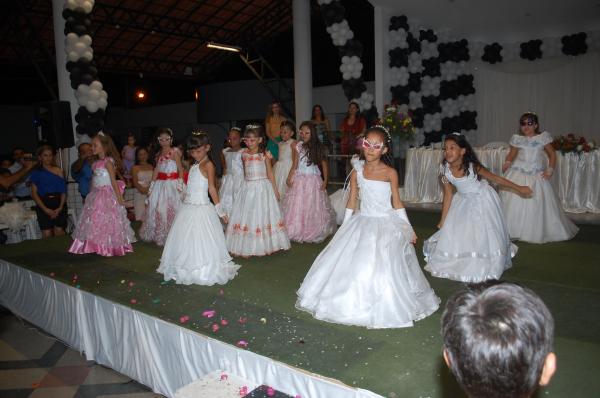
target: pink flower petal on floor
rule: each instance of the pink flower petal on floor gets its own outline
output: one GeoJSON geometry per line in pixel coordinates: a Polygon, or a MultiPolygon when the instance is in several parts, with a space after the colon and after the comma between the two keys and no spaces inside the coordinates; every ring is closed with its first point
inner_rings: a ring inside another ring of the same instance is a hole
{"type": "Polygon", "coordinates": [[[220,380],[223,381],[228,379],[228,375],[224,373],[222,375],[221,373],[220,380]]]}
{"type": "Polygon", "coordinates": [[[211,328],[213,332],[217,332],[219,329],[220,328],[218,324],[214,323],[215,324],[212,324],[211,328]]]}
{"type": "Polygon", "coordinates": [[[240,317],[238,321],[241,324],[245,324],[247,322],[247,318],[245,317],[240,317]]]}
{"type": "Polygon", "coordinates": [[[248,342],[245,340],[241,340],[237,342],[237,346],[245,348],[248,346],[248,342]]]}
{"type": "Polygon", "coordinates": [[[54,271],[53,273],[52,271],[50,274],[51,277],[54,277],[55,275],[54,271]]]}
{"type": "Polygon", "coordinates": [[[239,395],[242,397],[243,397],[248,394],[248,387],[246,386],[242,386],[244,387],[240,387],[239,391],[239,395]]]}
{"type": "Polygon", "coordinates": [[[228,321],[225,319],[221,319],[220,323],[221,323],[222,326],[224,326],[228,325],[228,321]]]}
{"type": "Polygon", "coordinates": [[[185,323],[190,320],[189,316],[185,315],[180,317],[180,323],[185,323]]]}
{"type": "Polygon", "coordinates": [[[267,395],[269,396],[273,396],[275,395],[275,391],[272,387],[268,387],[267,390],[267,395]]]}
{"type": "Polygon", "coordinates": [[[128,286],[129,284],[129,287],[133,287],[134,286],[134,282],[129,282],[128,286]]]}
{"type": "Polygon", "coordinates": [[[132,304],[136,304],[137,302],[137,300],[135,299],[131,299],[130,302],[132,304]]]}
{"type": "Polygon", "coordinates": [[[214,316],[216,312],[215,310],[207,310],[202,313],[202,316],[209,318],[215,317],[214,316]]]}
{"type": "Polygon", "coordinates": [[[224,290],[222,289],[219,290],[219,295],[224,295],[224,290]]]}

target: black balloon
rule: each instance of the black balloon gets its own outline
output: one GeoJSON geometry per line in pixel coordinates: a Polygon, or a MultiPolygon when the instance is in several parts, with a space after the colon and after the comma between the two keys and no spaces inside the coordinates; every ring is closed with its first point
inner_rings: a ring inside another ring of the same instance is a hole
{"type": "Polygon", "coordinates": [[[434,32],[434,31],[430,29],[428,30],[421,30],[419,36],[420,41],[436,42],[437,41],[437,37],[434,32]]]}
{"type": "Polygon", "coordinates": [[[576,34],[561,37],[562,47],[562,52],[566,55],[575,56],[587,53],[588,47],[586,42],[587,36],[586,32],[581,32],[576,34]]]}
{"type": "Polygon", "coordinates": [[[423,126],[424,116],[425,112],[424,112],[423,108],[418,108],[410,111],[412,121],[414,126],[418,128],[422,128],[423,126]]]}
{"type": "Polygon", "coordinates": [[[409,86],[402,86],[398,85],[398,86],[389,87],[392,94],[392,100],[400,104],[408,104],[409,102],[409,95],[410,91],[408,87],[409,86]]]}
{"type": "Polygon", "coordinates": [[[408,65],[408,49],[403,49],[398,47],[389,51],[389,55],[390,59],[389,66],[392,67],[400,67],[408,65]]]}
{"type": "Polygon", "coordinates": [[[352,56],[357,56],[362,59],[363,47],[361,43],[357,40],[351,39],[352,40],[347,40],[346,45],[338,47],[339,51],[340,57],[347,56],[351,57],[352,56]]]}
{"type": "Polygon", "coordinates": [[[539,40],[531,40],[527,42],[520,44],[520,57],[528,60],[532,61],[536,59],[542,58],[542,54],[541,47],[542,41],[538,39],[539,40]]]}
{"type": "Polygon", "coordinates": [[[407,31],[409,30],[408,20],[406,16],[404,15],[400,15],[402,16],[395,16],[390,19],[390,23],[389,30],[396,30],[403,29],[407,31]]]}
{"type": "Polygon", "coordinates": [[[421,102],[422,100],[422,107],[425,113],[428,114],[433,114],[441,112],[441,108],[439,100],[439,98],[434,96],[423,96],[421,102]]]}
{"type": "Polygon", "coordinates": [[[441,76],[440,62],[438,58],[437,57],[433,57],[422,61],[423,70],[422,74],[425,76],[430,76],[432,77],[441,76]]]}
{"type": "Polygon", "coordinates": [[[421,51],[421,44],[419,40],[412,35],[412,33],[408,33],[407,38],[408,48],[409,52],[415,52],[420,53],[421,51]]]}
{"type": "Polygon", "coordinates": [[[345,18],[345,9],[339,1],[333,1],[328,4],[324,4],[320,7],[323,18],[325,22],[326,26],[330,26],[335,23],[341,23],[345,18]]]}
{"type": "Polygon", "coordinates": [[[482,60],[491,64],[502,62],[503,58],[501,54],[502,47],[499,43],[495,42],[491,44],[484,46],[484,53],[481,58],[482,60]]]}
{"type": "Polygon", "coordinates": [[[409,90],[413,92],[417,92],[421,91],[421,87],[422,77],[421,73],[409,73],[409,77],[407,87],[408,85],[409,90]]]}

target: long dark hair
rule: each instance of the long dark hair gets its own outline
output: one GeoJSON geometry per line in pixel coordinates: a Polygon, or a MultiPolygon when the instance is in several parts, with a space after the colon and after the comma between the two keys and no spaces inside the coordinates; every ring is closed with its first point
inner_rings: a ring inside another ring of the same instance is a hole
{"type": "Polygon", "coordinates": [[[135,154],[135,159],[134,164],[136,165],[140,165],[139,159],[138,156],[140,151],[146,151],[146,152],[148,156],[147,163],[153,166],[154,166],[153,160],[151,156],[150,151],[147,147],[141,146],[139,147],[137,147],[135,154]]]}
{"type": "MultiPolygon", "coordinates": [[[[191,136],[187,137],[186,144],[186,152],[191,150],[200,148],[206,145],[211,145],[210,139],[207,133],[201,130],[193,130],[191,136]]],[[[210,150],[207,154],[208,160],[212,161],[210,150]]],[[[195,158],[194,161],[195,163],[195,158]]]]}
{"type": "Polygon", "coordinates": [[[302,145],[305,151],[303,157],[307,159],[307,165],[315,165],[320,166],[324,158],[324,147],[317,137],[316,131],[312,122],[308,121],[305,121],[300,124],[299,129],[300,130],[304,127],[309,127],[311,135],[309,141],[306,143],[303,142],[302,145]]]}
{"type": "Polygon", "coordinates": [[[264,128],[260,125],[255,124],[251,124],[246,126],[243,136],[245,138],[252,135],[263,140],[259,143],[259,148],[258,148],[260,153],[264,153],[266,149],[266,138],[264,132],[264,128]]]}
{"type": "Polygon", "coordinates": [[[321,116],[321,120],[319,120],[324,122],[327,119],[324,113],[323,108],[320,104],[315,104],[312,109],[311,120],[316,120],[315,115],[315,109],[319,108],[321,116]]]}
{"type": "MultiPolygon", "coordinates": [[[[481,177],[477,174],[477,170],[481,167],[483,167],[476,154],[464,135],[457,133],[453,133],[446,136],[444,143],[449,140],[454,142],[461,148],[465,149],[465,153],[462,158],[461,168],[466,175],[470,174],[469,173],[469,165],[472,164],[473,165],[473,169],[476,174],[478,179],[481,177]]],[[[442,162],[443,166],[447,164],[445,157],[442,162]]]]}
{"type": "MultiPolygon", "coordinates": [[[[387,148],[387,152],[381,155],[381,161],[388,166],[394,168],[394,160],[392,155],[393,151],[391,137],[389,133],[384,127],[380,126],[371,126],[362,137],[364,141],[370,133],[376,133],[380,135],[385,148],[387,148]]],[[[365,159],[364,150],[361,149],[359,159],[364,160],[365,159]]]]}

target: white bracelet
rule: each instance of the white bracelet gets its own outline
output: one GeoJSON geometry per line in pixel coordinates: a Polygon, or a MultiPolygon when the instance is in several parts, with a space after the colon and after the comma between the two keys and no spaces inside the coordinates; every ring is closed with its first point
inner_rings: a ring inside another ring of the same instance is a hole
{"type": "Polygon", "coordinates": [[[222,218],[226,216],[226,214],[222,207],[221,203],[219,203],[215,205],[215,209],[217,213],[218,216],[222,218]]]}

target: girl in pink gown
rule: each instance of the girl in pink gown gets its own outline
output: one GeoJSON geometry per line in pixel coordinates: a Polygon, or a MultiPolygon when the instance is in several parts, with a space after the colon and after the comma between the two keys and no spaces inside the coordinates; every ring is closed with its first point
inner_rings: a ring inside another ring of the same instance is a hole
{"type": "Polygon", "coordinates": [[[287,179],[288,189],[285,194],[282,204],[285,222],[290,240],[298,242],[309,242],[314,243],[321,242],[335,231],[336,219],[327,194],[328,166],[323,146],[318,139],[313,124],[307,121],[301,124],[299,130],[300,141],[292,143],[292,166],[287,179]],[[319,166],[323,171],[322,175],[319,166]]]}
{"type": "Polygon", "coordinates": [[[96,160],[92,165],[93,174],[91,191],[87,196],[76,228],[73,234],[73,242],[69,249],[70,253],[77,254],[96,253],[103,256],[122,256],[129,252],[133,252],[132,244],[135,240],[135,236],[128,219],[122,194],[124,187],[123,181],[120,186],[115,177],[115,171],[119,166],[119,154],[110,137],[101,132],[92,139],[92,149],[96,160]]]}

